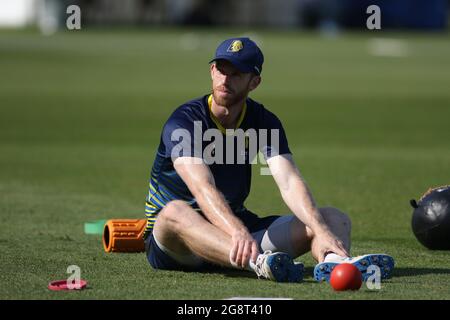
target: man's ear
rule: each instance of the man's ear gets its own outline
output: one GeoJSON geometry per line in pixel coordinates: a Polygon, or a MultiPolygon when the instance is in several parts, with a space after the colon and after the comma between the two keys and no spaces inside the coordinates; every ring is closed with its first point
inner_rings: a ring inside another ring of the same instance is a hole
{"type": "Polygon", "coordinates": [[[213,80],[213,74],[215,66],[215,62],[214,62],[210,64],[210,72],[211,80],[213,80]]]}
{"type": "Polygon", "coordinates": [[[262,80],[261,76],[257,75],[255,75],[255,77],[254,75],[250,81],[249,86],[250,91],[251,91],[257,88],[261,82],[262,80]]]}

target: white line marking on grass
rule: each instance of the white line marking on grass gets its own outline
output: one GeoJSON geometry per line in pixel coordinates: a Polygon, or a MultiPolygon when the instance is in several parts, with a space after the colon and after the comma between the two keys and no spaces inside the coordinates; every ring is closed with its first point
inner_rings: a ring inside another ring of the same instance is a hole
{"type": "Polygon", "coordinates": [[[403,40],[384,38],[375,38],[368,41],[368,53],[374,56],[397,57],[405,57],[411,54],[407,43],[403,40]]]}

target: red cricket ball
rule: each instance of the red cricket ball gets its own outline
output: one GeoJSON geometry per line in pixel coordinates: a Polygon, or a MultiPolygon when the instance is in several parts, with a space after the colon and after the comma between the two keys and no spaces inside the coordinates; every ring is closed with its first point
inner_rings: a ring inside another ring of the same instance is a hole
{"type": "Polygon", "coordinates": [[[357,290],[361,288],[362,282],[362,275],[358,268],[351,264],[347,263],[343,263],[336,266],[331,273],[330,278],[330,283],[334,290],[338,291],[351,290],[357,290]]]}

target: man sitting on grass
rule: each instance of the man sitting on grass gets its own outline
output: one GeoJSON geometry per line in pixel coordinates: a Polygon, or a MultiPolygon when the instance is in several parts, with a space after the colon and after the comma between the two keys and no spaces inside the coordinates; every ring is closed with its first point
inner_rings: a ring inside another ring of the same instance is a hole
{"type": "Polygon", "coordinates": [[[148,222],[145,237],[146,250],[149,263],[156,269],[197,271],[216,269],[223,267],[247,269],[255,272],[257,276],[280,282],[300,282],[303,278],[303,265],[292,260],[309,251],[319,263],[314,270],[315,280],[328,280],[331,271],[336,264],[347,262],[355,264],[362,272],[364,279],[368,276],[366,272],[368,266],[373,264],[380,267],[382,278],[389,277],[394,265],[392,257],[382,254],[371,254],[353,258],[349,257],[351,222],[349,217],[338,209],[331,207],[318,208],[313,199],[293,160],[282,124],[279,119],[262,105],[248,97],[249,92],[257,88],[261,81],[263,54],[256,44],[248,38],[227,39],[219,45],[210,66],[212,93],[183,104],[173,112],[163,127],[160,143],[151,173],[150,186],[145,209],[148,222]],[[258,217],[243,205],[250,191],[251,179],[251,165],[257,151],[261,152],[286,204],[292,210],[293,215],[258,217]]]}

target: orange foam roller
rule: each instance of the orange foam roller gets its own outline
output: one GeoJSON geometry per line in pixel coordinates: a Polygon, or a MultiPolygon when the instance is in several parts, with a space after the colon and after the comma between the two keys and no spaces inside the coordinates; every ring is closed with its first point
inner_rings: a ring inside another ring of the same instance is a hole
{"type": "Polygon", "coordinates": [[[143,236],[147,222],[147,219],[110,219],[105,223],[103,234],[103,244],[105,252],[141,252],[145,251],[145,248],[143,236]]]}

